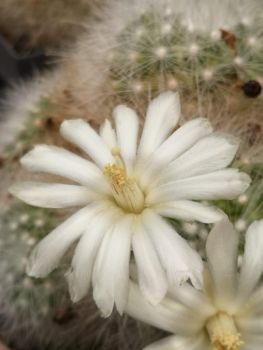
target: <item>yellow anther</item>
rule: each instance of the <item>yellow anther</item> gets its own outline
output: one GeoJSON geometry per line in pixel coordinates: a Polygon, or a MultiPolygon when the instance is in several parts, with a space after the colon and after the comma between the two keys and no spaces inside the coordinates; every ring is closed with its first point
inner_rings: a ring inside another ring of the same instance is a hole
{"type": "Polygon", "coordinates": [[[111,154],[114,156],[116,165],[120,168],[125,168],[125,165],[121,155],[120,149],[117,147],[115,147],[111,149],[111,154]]]}
{"type": "Polygon", "coordinates": [[[119,207],[128,212],[139,213],[143,210],[144,206],[144,195],[142,191],[134,178],[127,177],[126,173],[125,168],[116,164],[115,164],[105,166],[104,170],[104,174],[108,180],[108,181],[111,186],[113,198],[119,207]]]}
{"type": "Polygon", "coordinates": [[[126,175],[124,169],[114,164],[112,165],[107,165],[104,169],[104,175],[107,176],[114,187],[120,187],[120,189],[124,186],[127,181],[126,175]]]}
{"type": "Polygon", "coordinates": [[[120,149],[117,147],[115,147],[111,149],[111,152],[113,156],[119,156],[120,154],[120,149]]]}
{"type": "Polygon", "coordinates": [[[216,350],[239,350],[242,344],[241,340],[240,339],[240,335],[232,335],[228,334],[230,335],[225,335],[222,337],[218,336],[220,337],[215,336],[212,340],[213,349],[216,350]]]}
{"type": "Polygon", "coordinates": [[[240,350],[240,348],[243,343],[239,334],[236,328],[233,317],[229,316],[227,313],[221,312],[209,320],[206,327],[211,340],[213,346],[213,350],[240,350]]]}

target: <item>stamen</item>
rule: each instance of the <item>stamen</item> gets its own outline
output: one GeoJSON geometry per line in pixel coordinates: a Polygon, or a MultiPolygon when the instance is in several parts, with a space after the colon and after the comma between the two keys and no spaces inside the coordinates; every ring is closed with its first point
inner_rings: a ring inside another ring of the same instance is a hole
{"type": "Polygon", "coordinates": [[[125,167],[123,159],[121,155],[120,149],[117,147],[115,147],[111,149],[111,152],[115,159],[115,164],[121,168],[123,168],[124,170],[125,167]]]}
{"type": "Polygon", "coordinates": [[[243,343],[241,340],[241,337],[236,328],[233,318],[226,313],[222,312],[216,315],[209,320],[206,326],[211,342],[213,346],[213,350],[240,350],[240,348],[243,343]]]}
{"type": "Polygon", "coordinates": [[[108,177],[113,185],[116,187],[122,188],[125,184],[126,180],[126,176],[125,172],[123,168],[118,166],[114,164],[115,165],[107,165],[104,169],[104,175],[108,177]]]}
{"type": "Polygon", "coordinates": [[[111,149],[111,152],[113,156],[120,156],[120,149],[117,147],[115,147],[111,149]]]}
{"type": "Polygon", "coordinates": [[[111,186],[113,196],[118,206],[125,210],[125,211],[135,213],[139,213],[143,210],[144,206],[144,195],[142,191],[134,178],[127,177],[124,167],[114,164],[112,165],[105,166],[104,170],[104,174],[107,178],[111,186]]]}

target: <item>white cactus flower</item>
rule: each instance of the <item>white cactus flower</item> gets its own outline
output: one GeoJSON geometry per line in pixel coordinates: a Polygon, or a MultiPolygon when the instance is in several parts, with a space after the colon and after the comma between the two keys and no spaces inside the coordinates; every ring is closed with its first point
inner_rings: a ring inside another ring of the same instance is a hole
{"type": "Polygon", "coordinates": [[[174,334],[146,347],[145,350],[230,350],[258,350],[262,348],[263,340],[263,286],[260,280],[263,269],[263,220],[254,222],[247,231],[245,249],[240,272],[238,266],[238,252],[239,236],[229,221],[225,219],[215,225],[208,238],[206,246],[207,264],[205,271],[203,291],[198,291],[188,283],[176,288],[171,287],[162,302],[155,307],[148,303],[135,283],[131,282],[126,312],[137,319],[174,334]]]}
{"type": "Polygon", "coordinates": [[[59,226],[37,245],[32,254],[28,266],[29,276],[44,277],[58,265],[60,260],[72,243],[79,240],[72,262],[72,266],[67,275],[71,297],[75,301],[80,300],[87,292],[92,280],[94,299],[105,316],[110,315],[115,304],[121,314],[126,303],[129,282],[129,264],[132,251],[138,270],[140,287],[149,301],[154,304],[158,304],[166,293],[168,284],[177,284],[190,278],[193,284],[198,287],[202,274],[202,262],[199,256],[163,217],[189,221],[197,220],[204,223],[211,223],[220,220],[224,214],[215,208],[197,202],[198,200],[231,199],[243,193],[249,185],[251,178],[235,169],[224,169],[232,162],[238,147],[238,141],[231,136],[214,133],[211,126],[207,120],[200,118],[189,121],[175,131],[180,115],[179,95],[166,91],[150,103],[140,141],[138,142],[139,119],[132,109],[122,105],[114,109],[115,131],[108,120],[104,123],[98,135],[84,120],[69,120],[62,123],[61,130],[63,137],[87,153],[94,163],[61,148],[44,145],[37,146],[22,158],[21,163],[28,171],[58,174],[79,184],[68,184],[27,182],[15,184],[11,189],[11,193],[31,205],[53,208],[80,206],[84,207],[59,226]]]}

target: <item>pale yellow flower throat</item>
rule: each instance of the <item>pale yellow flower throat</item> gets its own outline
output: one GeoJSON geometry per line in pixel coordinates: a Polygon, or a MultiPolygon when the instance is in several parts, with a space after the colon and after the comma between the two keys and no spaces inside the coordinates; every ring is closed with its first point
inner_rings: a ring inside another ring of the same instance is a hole
{"type": "Polygon", "coordinates": [[[127,176],[125,167],[124,163],[121,158],[120,153],[118,149],[113,149],[111,153],[115,156],[116,164],[107,165],[104,169],[104,174],[108,181],[111,186],[112,192],[114,199],[119,207],[128,212],[135,213],[139,213],[143,210],[144,206],[144,195],[141,189],[135,179],[127,176]]]}
{"type": "Polygon", "coordinates": [[[233,317],[229,316],[227,313],[221,312],[215,316],[210,319],[207,323],[206,327],[213,346],[213,350],[240,350],[240,348],[243,343],[239,334],[236,328],[233,317]]]}

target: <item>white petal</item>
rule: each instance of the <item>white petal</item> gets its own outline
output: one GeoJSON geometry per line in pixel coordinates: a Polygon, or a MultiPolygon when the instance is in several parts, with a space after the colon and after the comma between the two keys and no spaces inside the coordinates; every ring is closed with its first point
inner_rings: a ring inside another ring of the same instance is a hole
{"type": "Polygon", "coordinates": [[[10,188],[9,192],[23,201],[31,205],[36,206],[48,208],[64,208],[74,206],[80,206],[85,205],[94,200],[94,199],[98,199],[98,195],[94,193],[86,188],[81,186],[63,184],[53,183],[31,182],[23,182],[19,183],[16,183],[10,188]]]}
{"type": "Polygon", "coordinates": [[[212,350],[212,348],[210,344],[206,335],[202,332],[192,337],[183,337],[178,335],[174,336],[167,337],[156,342],[150,345],[143,349],[144,350],[212,350]]]}
{"type": "Polygon", "coordinates": [[[216,313],[216,309],[211,303],[203,292],[197,290],[188,283],[183,284],[185,285],[177,286],[170,286],[168,296],[170,296],[177,302],[179,302],[198,314],[200,314],[200,318],[206,319],[210,317],[216,313]]]}
{"type": "Polygon", "coordinates": [[[114,225],[113,216],[116,213],[110,211],[107,213],[99,214],[93,218],[92,218],[78,244],[75,251],[72,262],[71,269],[68,271],[66,276],[68,281],[71,298],[73,302],[76,302],[83,298],[88,292],[90,284],[94,262],[100,245],[103,238],[107,230],[114,225]]]}
{"type": "Polygon", "coordinates": [[[246,240],[244,256],[243,260],[240,274],[239,287],[239,299],[244,300],[249,296],[256,286],[262,273],[263,269],[263,220],[255,221],[248,229],[246,236],[246,240]]]}
{"type": "Polygon", "coordinates": [[[248,339],[248,341],[247,343],[247,340],[245,344],[241,346],[240,350],[262,350],[262,339],[255,343],[254,342],[252,346],[251,342],[250,344],[249,341],[252,338],[248,339]]]}
{"type": "Polygon", "coordinates": [[[180,102],[178,93],[169,92],[165,92],[160,95],[152,101],[149,105],[143,130],[138,152],[141,157],[145,158],[152,154],[152,153],[164,140],[167,136],[175,127],[180,117],[180,102]]]}
{"type": "Polygon", "coordinates": [[[135,259],[138,271],[138,277],[140,288],[146,299],[154,305],[158,304],[164,297],[167,291],[167,283],[165,274],[157,254],[153,245],[145,230],[139,222],[135,230],[132,241],[132,245],[135,259]]]}
{"type": "Polygon", "coordinates": [[[209,134],[213,131],[212,127],[210,123],[207,119],[203,118],[197,118],[187,122],[175,131],[156,151],[153,155],[153,160],[156,164],[161,165],[167,164],[178,157],[185,152],[191,147],[200,139],[205,136],[209,134]]]}
{"type": "Polygon", "coordinates": [[[262,350],[262,346],[263,340],[262,338],[260,339],[254,340],[254,342],[252,343],[246,342],[247,345],[243,345],[241,348],[241,350],[262,350]]]}
{"type": "Polygon", "coordinates": [[[212,275],[215,301],[218,308],[231,307],[235,298],[237,278],[237,266],[238,244],[239,238],[237,233],[228,219],[224,219],[215,225],[208,237],[206,245],[206,252],[210,271],[212,275]]]}
{"type": "Polygon", "coordinates": [[[202,278],[203,266],[201,258],[175,230],[158,215],[151,210],[149,208],[143,212],[143,222],[150,237],[151,238],[156,249],[163,267],[165,269],[168,276],[168,280],[171,285],[176,284],[180,284],[190,278],[194,285],[199,288],[202,284],[202,278]]]}
{"type": "Polygon", "coordinates": [[[225,215],[220,209],[200,203],[187,200],[179,200],[177,201],[164,203],[159,205],[155,207],[156,212],[161,215],[165,217],[177,219],[187,221],[194,221],[196,220],[200,222],[207,223],[213,223],[218,221],[222,219],[225,215]]]}
{"type": "Polygon", "coordinates": [[[173,336],[175,335],[167,337],[166,337],[151,344],[145,347],[143,350],[178,350],[183,343],[184,346],[188,338],[177,336],[173,336]]]}
{"type": "Polygon", "coordinates": [[[262,350],[263,338],[263,336],[261,335],[254,335],[250,334],[242,337],[244,344],[241,348],[241,350],[262,350]]]}
{"type": "Polygon", "coordinates": [[[131,109],[123,105],[119,105],[119,106],[115,108],[113,114],[115,120],[118,142],[120,148],[122,156],[125,161],[126,165],[128,169],[132,166],[136,156],[138,131],[139,123],[137,114],[131,109]]]}
{"type": "Polygon", "coordinates": [[[121,315],[126,304],[128,295],[129,275],[129,267],[132,231],[132,217],[126,214],[123,219],[116,223],[115,227],[107,232],[100,247],[98,255],[96,259],[92,279],[93,289],[93,296],[96,303],[100,309],[104,317],[108,317],[113,312],[114,302],[118,311],[121,315]]]}
{"type": "Polygon", "coordinates": [[[212,173],[179,180],[161,185],[151,190],[146,199],[147,203],[151,204],[182,199],[201,200],[232,199],[233,199],[244,192],[248,187],[250,183],[250,178],[247,174],[240,172],[236,169],[225,169],[212,173]]]}
{"type": "Polygon", "coordinates": [[[104,123],[101,125],[100,130],[100,135],[105,144],[107,145],[110,150],[111,150],[117,147],[117,140],[115,131],[112,127],[110,121],[106,119],[104,123]]]}
{"type": "Polygon", "coordinates": [[[232,161],[237,151],[240,142],[234,137],[229,135],[217,133],[214,133],[201,139],[191,148],[170,164],[165,172],[165,181],[172,181],[183,178],[196,176],[213,172],[227,167],[232,161]]]}
{"type": "Polygon", "coordinates": [[[80,210],[69,218],[55,229],[41,241],[34,249],[28,261],[27,272],[30,276],[37,277],[44,277],[57,267],[61,259],[72,243],[78,239],[83,233],[90,219],[91,219],[98,207],[89,206],[80,210]]]}
{"type": "Polygon", "coordinates": [[[105,190],[106,183],[100,170],[92,163],[62,148],[44,145],[38,145],[31,151],[26,154],[21,160],[23,167],[32,172],[42,172],[62,176],[84,185],[90,186],[97,189],[105,190]]]}
{"type": "Polygon", "coordinates": [[[258,338],[255,345],[255,339],[253,344],[252,342],[251,344],[251,338],[247,338],[249,339],[244,343],[246,344],[242,345],[241,350],[262,350],[262,338],[259,340],[258,338]]]}
{"type": "Polygon", "coordinates": [[[170,162],[178,157],[190,148],[201,138],[211,133],[212,131],[212,127],[207,119],[202,118],[198,118],[187,122],[179,128],[166,140],[163,143],[147,160],[139,158],[137,166],[140,172],[140,181],[145,188],[148,184],[153,182],[153,184],[160,182],[161,183],[166,182],[166,177],[170,178],[171,166],[166,167],[170,162]]]}
{"type": "Polygon", "coordinates": [[[237,318],[236,321],[238,328],[241,332],[243,334],[248,333],[258,335],[262,335],[263,333],[263,319],[262,314],[260,318],[260,316],[253,317],[249,317],[237,318]]]}
{"type": "Polygon", "coordinates": [[[241,316],[243,316],[244,310],[248,310],[248,314],[251,315],[258,315],[263,314],[263,285],[261,284],[259,285],[251,295],[248,300],[245,300],[245,309],[244,306],[244,300],[241,300],[243,299],[239,297],[239,305],[237,305],[239,310],[241,314],[241,316]]]}
{"type": "Polygon", "coordinates": [[[83,150],[97,163],[100,168],[103,168],[106,164],[114,163],[114,159],[109,149],[105,144],[101,138],[90,125],[83,120],[79,119],[72,120],[67,120],[62,123],[60,128],[60,132],[65,139],[76,145],[83,150]]]}
{"type": "Polygon", "coordinates": [[[250,344],[249,341],[252,338],[248,339],[248,342],[246,340],[246,343],[241,346],[240,350],[262,350],[262,339],[255,343],[254,342],[252,346],[251,342],[250,344]]]}
{"type": "Polygon", "coordinates": [[[130,282],[128,303],[125,309],[126,313],[134,318],[153,326],[168,332],[189,335],[196,333],[202,328],[203,324],[199,317],[191,310],[178,303],[175,302],[171,299],[165,298],[162,302],[155,306],[154,306],[147,301],[142,294],[138,286],[132,282],[130,282]]]}

